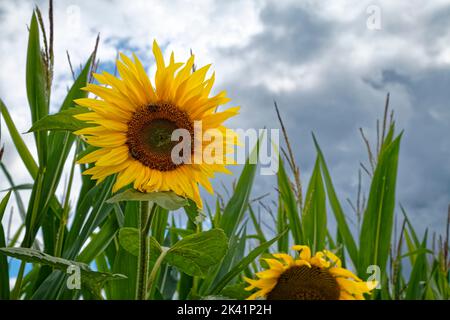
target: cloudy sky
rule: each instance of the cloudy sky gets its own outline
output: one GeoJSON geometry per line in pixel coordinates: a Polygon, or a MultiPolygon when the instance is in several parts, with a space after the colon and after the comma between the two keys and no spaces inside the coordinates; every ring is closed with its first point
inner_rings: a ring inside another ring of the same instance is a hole
{"type": "MultiPolygon", "coordinates": [[[[134,51],[153,74],[155,68],[151,53],[152,40],[157,39],[167,57],[173,49],[180,60],[188,57],[190,47],[195,52],[198,66],[211,62],[216,73],[217,90],[226,89],[234,105],[242,106],[240,116],[230,120],[229,125],[236,128],[278,128],[272,102],[277,101],[283,115],[306,185],[315,157],[311,133],[315,133],[324,152],[340,197],[355,199],[359,162],[366,162],[366,152],[358,131],[361,126],[374,142],[376,118],[382,116],[386,93],[391,92],[391,106],[395,111],[398,130],[405,130],[401,147],[397,200],[403,204],[420,230],[429,227],[442,233],[450,196],[450,1],[282,1],[185,1],[74,1],[55,1],[55,69],[52,110],[56,110],[72,80],[66,57],[67,49],[75,66],[84,63],[92,50],[98,32],[101,38],[98,54],[103,69],[111,69],[118,49],[128,54],[134,51]]],[[[25,89],[25,68],[27,29],[33,7],[36,3],[46,12],[47,3],[39,1],[0,1],[0,96],[9,108],[20,131],[25,132],[31,126],[25,89]]],[[[16,183],[31,182],[2,123],[2,139],[5,144],[4,162],[13,173],[16,183]]],[[[272,191],[276,182],[273,176],[258,176],[254,197],[272,191]]],[[[9,187],[0,174],[0,190],[9,187]]],[[[31,136],[25,136],[26,141],[32,146],[31,136]]]]}

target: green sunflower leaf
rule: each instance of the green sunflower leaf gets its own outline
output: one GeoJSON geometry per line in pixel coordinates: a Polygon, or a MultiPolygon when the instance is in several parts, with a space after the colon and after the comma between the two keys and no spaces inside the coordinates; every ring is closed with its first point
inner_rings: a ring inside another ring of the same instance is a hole
{"type": "MultiPolygon", "coordinates": [[[[130,227],[125,227],[120,229],[119,234],[119,242],[122,247],[129,253],[137,257],[139,253],[139,229],[130,227]]],[[[149,237],[148,239],[150,247],[150,260],[156,260],[159,255],[162,251],[160,244],[153,237],[149,237]]]]}
{"type": "Polygon", "coordinates": [[[88,112],[88,109],[83,107],[72,107],[59,112],[55,114],[45,116],[41,119],[33,123],[32,127],[30,128],[28,132],[34,132],[43,130],[56,131],[68,131],[73,132],[84,128],[89,127],[95,126],[95,124],[90,124],[78,119],[74,118],[74,114],[75,115],[88,112]]]}
{"type": "Polygon", "coordinates": [[[122,247],[129,253],[135,256],[138,256],[139,250],[139,230],[136,228],[128,227],[124,227],[119,230],[119,242],[122,247]]]}
{"type": "Polygon", "coordinates": [[[226,254],[228,247],[228,240],[222,229],[214,229],[207,231],[190,235],[177,242],[174,246],[169,249],[165,258],[165,261],[169,264],[177,268],[181,271],[192,276],[206,277],[211,267],[218,264],[226,254]]]}
{"type": "MultiPolygon", "coordinates": [[[[164,261],[170,265],[189,275],[194,276],[205,277],[211,267],[219,263],[226,253],[228,246],[228,241],[224,233],[221,229],[213,229],[208,231],[189,235],[179,241],[172,247],[168,249],[164,261]]],[[[119,242],[124,249],[132,255],[137,256],[139,252],[139,230],[135,228],[126,227],[119,230],[119,242]]],[[[149,237],[150,251],[150,263],[153,264],[163,250],[159,244],[153,237],[149,237]]]]}
{"type": "Polygon", "coordinates": [[[187,205],[188,201],[172,192],[154,192],[146,193],[140,192],[134,189],[127,189],[126,191],[117,194],[110,198],[107,202],[110,203],[114,203],[122,201],[147,201],[155,203],[161,207],[168,210],[176,210],[187,205]]]}
{"type": "Polygon", "coordinates": [[[26,262],[47,265],[53,268],[66,272],[71,268],[75,267],[79,268],[81,283],[86,286],[88,290],[95,295],[98,296],[102,287],[107,281],[125,279],[126,276],[119,274],[115,274],[93,271],[87,264],[48,255],[48,254],[29,248],[0,248],[0,253],[26,262]]]}

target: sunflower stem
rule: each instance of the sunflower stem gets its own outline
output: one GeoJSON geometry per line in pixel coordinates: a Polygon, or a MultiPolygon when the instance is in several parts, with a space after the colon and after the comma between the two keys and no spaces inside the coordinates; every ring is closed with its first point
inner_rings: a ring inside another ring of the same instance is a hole
{"type": "Polygon", "coordinates": [[[149,214],[149,205],[148,201],[142,201],[140,204],[139,229],[139,248],[137,276],[136,295],[136,300],[141,300],[145,299],[145,292],[147,276],[148,260],[148,251],[147,238],[148,232],[150,228],[153,214],[153,208],[156,207],[156,204],[153,205],[151,214],[149,214]]]}

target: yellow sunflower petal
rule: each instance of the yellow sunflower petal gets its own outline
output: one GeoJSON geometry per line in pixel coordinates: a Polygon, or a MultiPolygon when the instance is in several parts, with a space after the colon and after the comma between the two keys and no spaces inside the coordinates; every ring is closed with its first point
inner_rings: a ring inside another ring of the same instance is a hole
{"type": "Polygon", "coordinates": [[[140,165],[137,161],[133,161],[124,171],[120,172],[114,185],[112,189],[113,193],[117,191],[123,187],[129,184],[135,180],[138,175],[142,174],[141,170],[137,170],[140,169],[140,165]]]}
{"type": "Polygon", "coordinates": [[[369,287],[366,282],[360,282],[343,278],[337,277],[336,280],[340,287],[345,290],[349,293],[354,294],[358,294],[360,295],[364,293],[369,293],[371,289],[369,287]]]}
{"type": "Polygon", "coordinates": [[[281,272],[273,269],[270,269],[266,270],[256,273],[256,276],[262,279],[269,278],[278,278],[281,274],[281,272]]]}
{"type": "Polygon", "coordinates": [[[156,102],[157,97],[153,87],[147,74],[141,62],[134,53],[133,56],[138,76],[144,88],[144,92],[147,97],[148,104],[149,103],[156,102]]]}
{"type": "Polygon", "coordinates": [[[126,141],[126,137],[125,134],[119,133],[109,133],[108,135],[104,136],[92,136],[86,137],[87,142],[92,145],[98,147],[110,147],[108,148],[118,147],[124,145],[126,141]]]}
{"type": "Polygon", "coordinates": [[[92,175],[91,179],[98,179],[112,175],[121,171],[127,168],[131,163],[131,161],[126,161],[118,165],[105,167],[103,167],[95,166],[84,171],[82,175],[92,175]]]}
{"type": "Polygon", "coordinates": [[[332,264],[340,268],[341,268],[342,264],[340,259],[333,253],[331,251],[325,250],[323,251],[326,257],[330,260],[331,260],[332,264]]]}
{"type": "Polygon", "coordinates": [[[110,166],[117,165],[129,159],[129,151],[127,146],[121,146],[116,148],[112,148],[108,153],[99,158],[97,162],[96,163],[97,166],[110,166]]]}
{"type": "Polygon", "coordinates": [[[85,164],[94,162],[98,160],[103,156],[109,153],[111,151],[108,149],[103,149],[103,148],[94,151],[86,155],[77,161],[78,164],[85,164]]]}
{"type": "Polygon", "coordinates": [[[264,258],[266,259],[262,259],[268,264],[270,268],[279,271],[284,271],[284,266],[279,260],[270,258],[264,258]]]}
{"type": "Polygon", "coordinates": [[[304,260],[309,261],[311,258],[311,251],[309,247],[304,245],[295,245],[291,248],[294,250],[299,251],[299,255],[302,260],[304,260]]]}
{"type": "Polygon", "coordinates": [[[302,266],[309,266],[307,267],[311,268],[311,264],[308,261],[304,260],[295,260],[294,264],[297,266],[301,267],[302,266]]]}
{"type": "Polygon", "coordinates": [[[341,290],[339,300],[356,300],[354,296],[343,290],[341,290]]]}
{"type": "Polygon", "coordinates": [[[94,121],[98,124],[102,126],[107,129],[115,131],[124,132],[126,132],[128,128],[127,124],[122,122],[116,121],[114,120],[105,119],[96,121],[94,121]]]}
{"type": "Polygon", "coordinates": [[[264,289],[270,289],[270,290],[276,285],[277,281],[277,279],[275,278],[265,278],[256,280],[245,277],[244,276],[244,280],[254,287],[264,289]]]}
{"type": "Polygon", "coordinates": [[[295,264],[294,260],[290,255],[282,253],[277,253],[272,255],[275,257],[281,259],[290,267],[294,265],[295,264]]]}
{"type": "Polygon", "coordinates": [[[258,290],[258,291],[254,293],[247,298],[245,299],[248,300],[254,300],[258,298],[263,297],[268,293],[268,290],[258,290]]]}
{"type": "Polygon", "coordinates": [[[322,268],[329,268],[330,266],[330,262],[325,259],[325,254],[322,252],[318,252],[312,257],[311,257],[310,261],[312,265],[322,268]]]}
{"type": "Polygon", "coordinates": [[[359,281],[363,281],[355,275],[355,274],[348,270],[343,268],[335,267],[333,267],[329,269],[329,272],[335,276],[338,277],[350,278],[359,281]]]}

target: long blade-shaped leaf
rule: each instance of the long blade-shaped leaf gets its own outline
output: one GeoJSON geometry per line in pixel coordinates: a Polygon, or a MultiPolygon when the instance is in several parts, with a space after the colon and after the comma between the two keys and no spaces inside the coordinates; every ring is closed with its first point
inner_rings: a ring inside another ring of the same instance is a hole
{"type": "Polygon", "coordinates": [[[0,110],[7,127],[12,140],[17,151],[24,164],[32,178],[35,179],[37,175],[38,171],[38,167],[31,153],[22,138],[16,127],[6,106],[0,98],[0,110]]]}
{"type": "Polygon", "coordinates": [[[306,244],[310,246],[314,252],[316,252],[324,249],[326,235],[327,233],[327,222],[325,193],[320,167],[319,159],[317,159],[310,181],[306,195],[305,202],[305,206],[303,212],[303,230],[306,244]]]}
{"type": "Polygon", "coordinates": [[[289,222],[289,228],[292,234],[294,240],[296,244],[300,244],[304,243],[304,239],[301,222],[298,204],[293,190],[291,184],[284,167],[283,160],[282,162],[280,158],[279,164],[278,177],[278,187],[280,194],[280,199],[287,213],[287,217],[289,222]]]}
{"type": "Polygon", "coordinates": [[[358,273],[363,274],[369,265],[376,265],[385,270],[390,248],[394,219],[395,195],[398,158],[401,134],[390,144],[384,146],[380,155],[377,166],[374,173],[371,185],[367,207],[362,223],[360,241],[360,262],[358,265],[358,273]]]}
{"type": "Polygon", "coordinates": [[[426,249],[427,236],[427,232],[426,232],[423,240],[420,247],[423,251],[418,252],[416,256],[415,262],[412,269],[409,281],[407,286],[406,293],[406,300],[421,300],[423,296],[423,288],[422,284],[427,282],[427,263],[426,256],[428,252],[426,249]]]}
{"type": "Polygon", "coordinates": [[[313,138],[321,168],[327,192],[329,202],[335,217],[338,227],[338,231],[341,236],[344,243],[351,259],[355,265],[358,263],[358,250],[356,244],[349,227],[343,210],[338,198],[332,182],[332,180],[322,152],[316,139],[313,133],[313,138]]]}
{"type": "Polygon", "coordinates": [[[0,253],[22,260],[26,262],[48,265],[56,269],[66,272],[71,267],[77,267],[80,273],[80,279],[89,289],[93,294],[99,295],[101,289],[105,282],[110,280],[125,279],[125,276],[118,274],[112,274],[93,271],[89,266],[83,263],[73,261],[51,256],[36,250],[27,248],[0,248],[0,253]]]}
{"type": "MultiPolygon", "coordinates": [[[[0,256],[0,300],[8,300],[10,291],[9,284],[9,271],[8,262],[6,256],[0,256]]],[[[6,207],[11,195],[11,191],[9,191],[0,203],[0,247],[6,247],[6,242],[5,235],[2,224],[2,220],[6,207]]]]}
{"type": "MultiPolygon", "coordinates": [[[[26,72],[26,79],[27,95],[33,123],[37,121],[48,114],[49,102],[49,88],[47,88],[47,71],[42,58],[40,46],[39,27],[35,13],[33,13],[30,24],[27,55],[26,72]]],[[[39,162],[43,166],[47,158],[47,139],[45,131],[35,133],[39,162]]]]}
{"type": "Polygon", "coordinates": [[[257,164],[250,163],[250,159],[255,159],[254,154],[258,152],[259,143],[257,143],[252,152],[243,169],[233,194],[226,206],[221,217],[220,223],[220,227],[225,233],[228,238],[230,238],[234,235],[237,228],[242,219],[247,208],[249,199],[257,168],[257,164]]]}
{"type": "Polygon", "coordinates": [[[211,295],[219,294],[222,289],[234,278],[237,276],[260,255],[263,253],[284,234],[282,233],[269,241],[262,244],[253,250],[243,259],[226,274],[213,288],[209,293],[211,295]]]}

